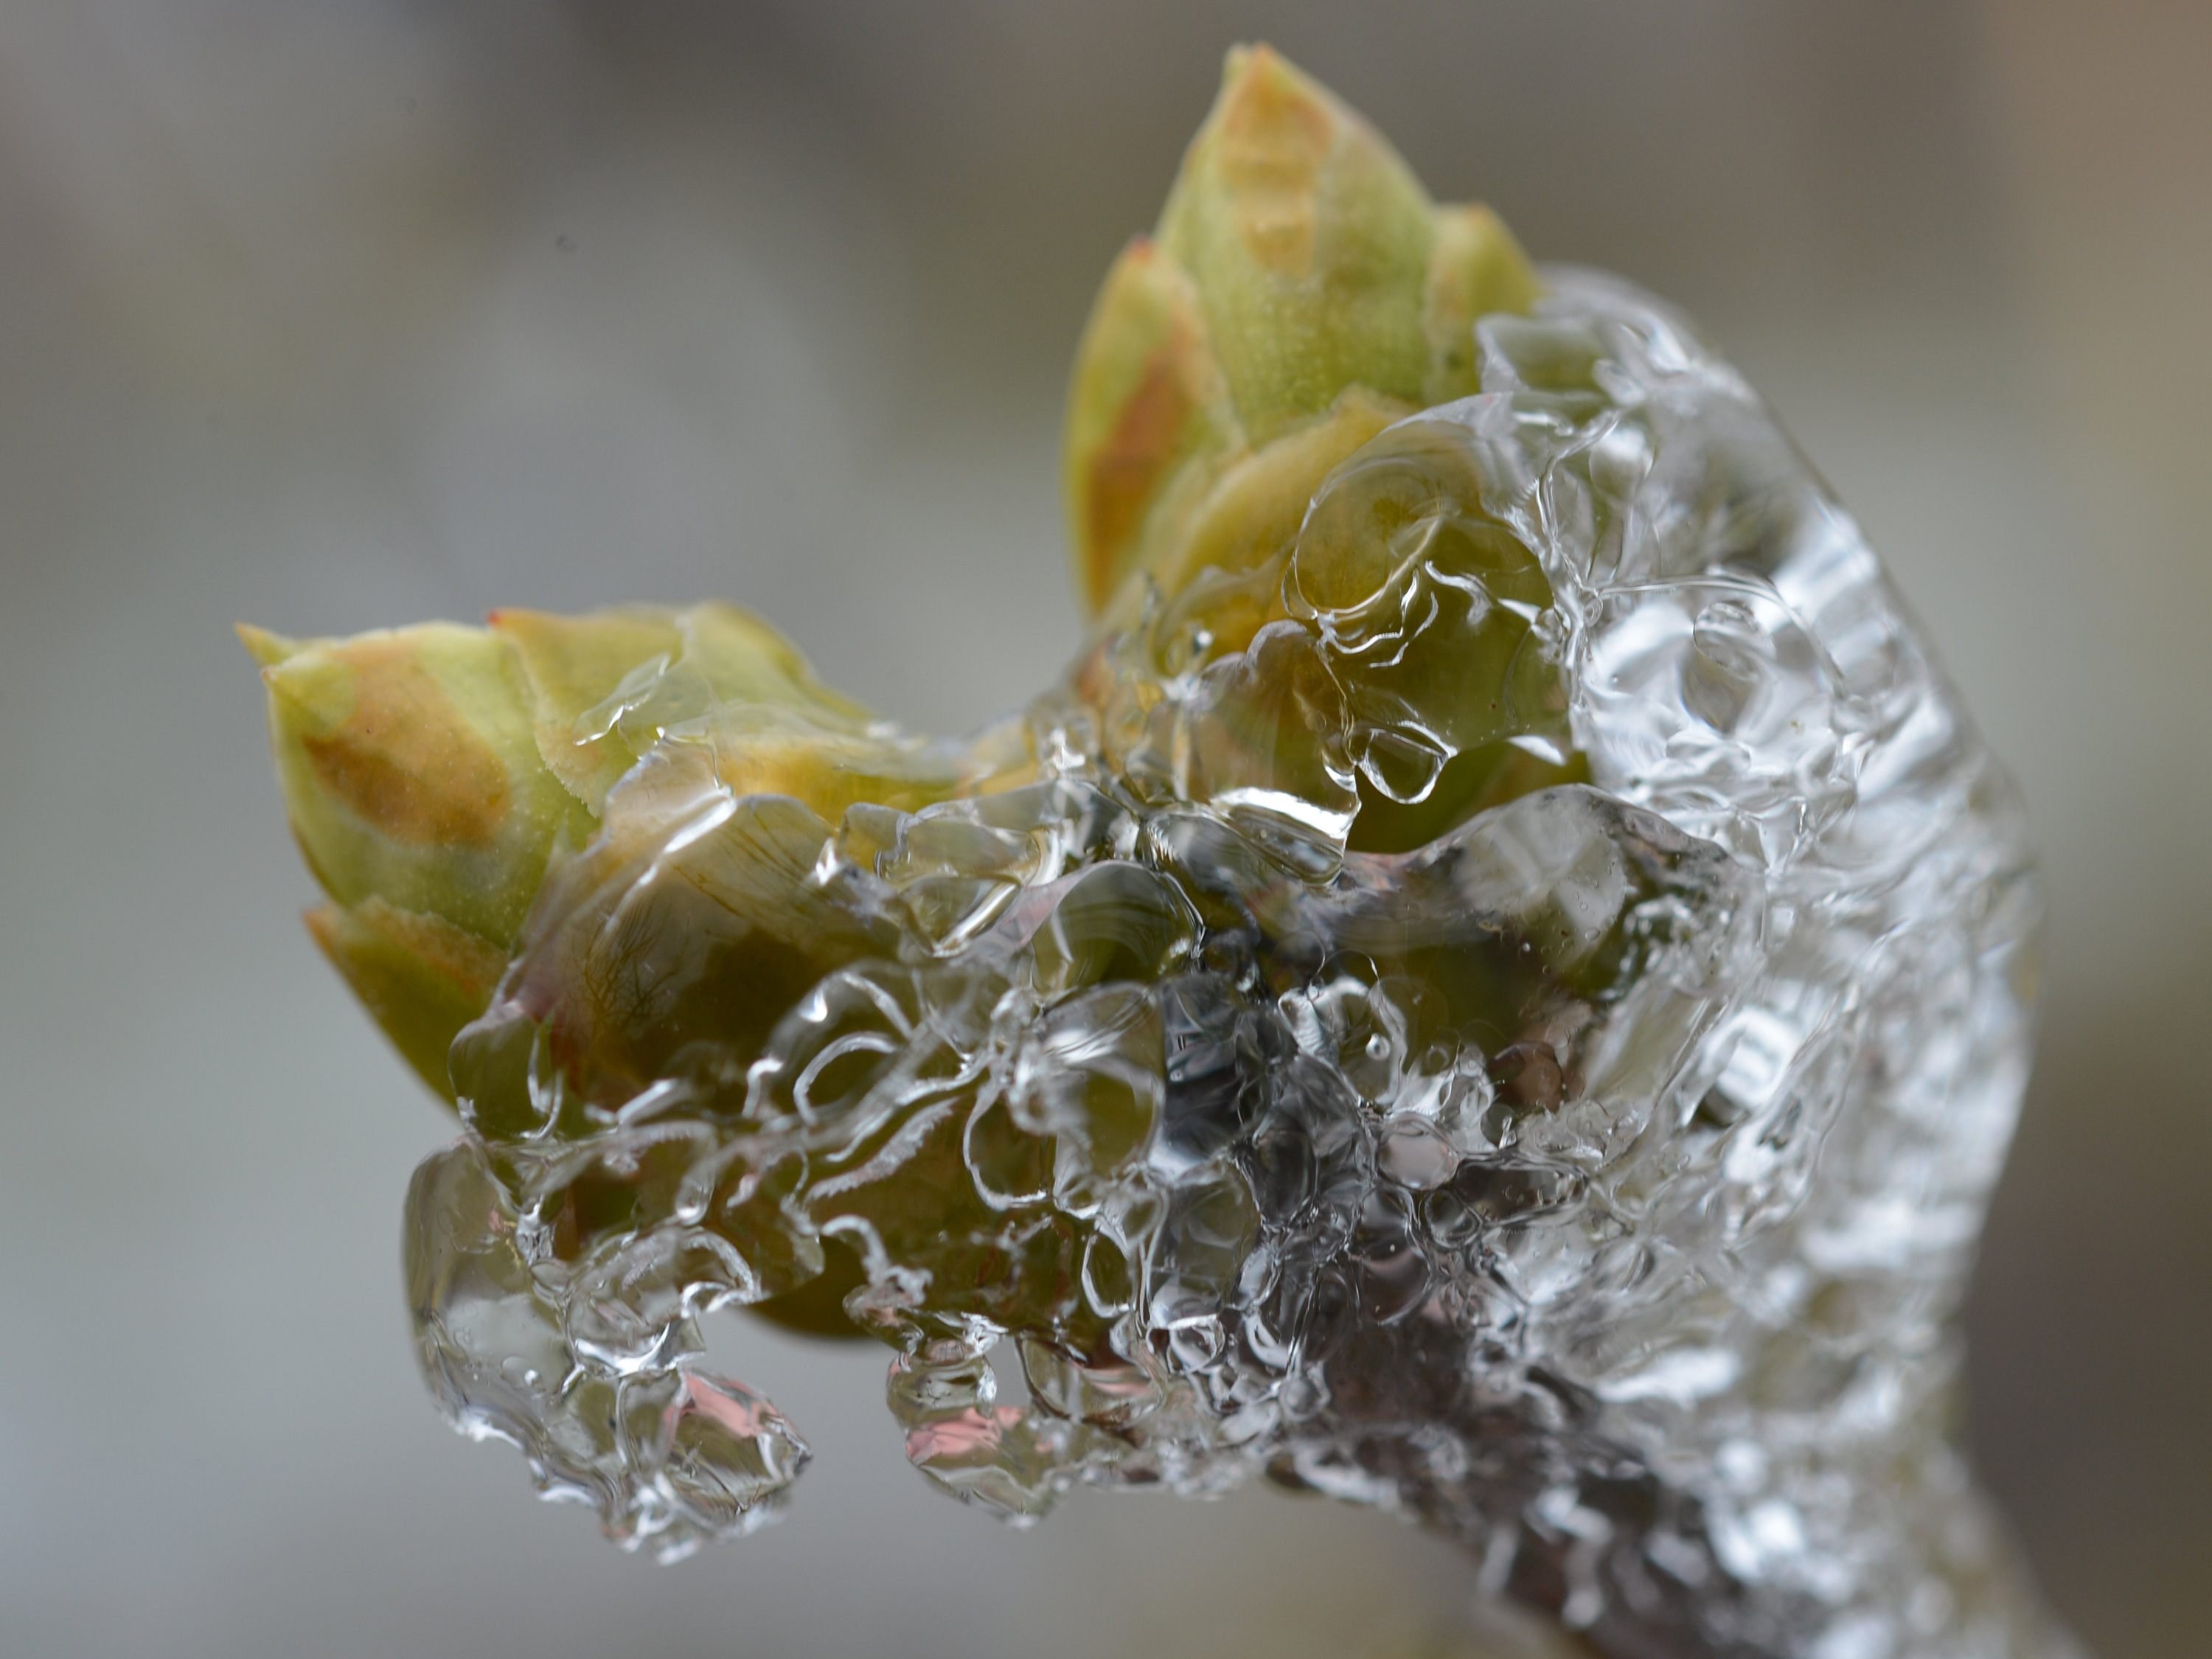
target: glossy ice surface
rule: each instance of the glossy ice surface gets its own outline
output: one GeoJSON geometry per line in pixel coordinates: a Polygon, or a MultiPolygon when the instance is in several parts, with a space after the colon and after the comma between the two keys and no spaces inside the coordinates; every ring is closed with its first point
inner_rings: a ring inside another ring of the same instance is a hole
{"type": "Polygon", "coordinates": [[[1557,270],[1535,313],[1480,325],[1480,393],[1390,426],[1328,476],[1292,541],[1127,610],[1058,689],[962,751],[874,732],[889,753],[972,780],[966,793],[908,812],[862,800],[831,823],[788,796],[739,793],[727,760],[762,727],[667,659],[579,726],[580,743],[617,729],[642,759],[611,791],[595,839],[540,894],[495,1000],[452,1056],[468,1132],[419,1171],[408,1202],[408,1278],[426,1374],[458,1425],[519,1443],[546,1491],[594,1503],[613,1536],[672,1556],[774,1513],[807,1450],[775,1406],[699,1369],[701,1315],[786,1292],[857,1256],[850,1316],[893,1346],[887,1398],[911,1462],[957,1496],[1027,1521],[1079,1482],[1212,1492],[1255,1474],[1409,1513],[1468,1542],[1486,1586],[1554,1613],[1607,1655],[2060,1656],[1946,1437],[1957,1362],[1949,1321],[2025,1081],[2037,907],[2018,806],[1856,528],[1735,374],[1657,303],[1608,278],[1557,270]],[[1006,1364],[1020,1364],[1027,1404],[1001,1402],[1006,1364]]]}

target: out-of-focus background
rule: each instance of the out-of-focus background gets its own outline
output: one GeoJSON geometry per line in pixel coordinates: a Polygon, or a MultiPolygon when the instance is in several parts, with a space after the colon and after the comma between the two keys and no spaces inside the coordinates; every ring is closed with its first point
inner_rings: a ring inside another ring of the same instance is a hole
{"type": "Polygon", "coordinates": [[[283,830],[237,617],[307,633],[488,608],[727,594],[777,617],[836,682],[921,725],[963,726],[1045,682],[1074,641],[1055,496],[1060,382],[1097,280],[1125,234],[1148,224],[1232,40],[1267,37],[1377,118],[1441,197],[1486,197],[1541,256],[1618,267],[1685,304],[1752,374],[1870,529],[2029,797],[2047,856],[2051,912],[2045,1041],[1972,1303],[1972,1443],[2057,1601],[2106,1659],[2201,1659],[2212,1645],[2212,1140],[2203,991],[2212,966],[2212,532],[2203,402],[2212,380],[2212,9],[2194,0],[1706,0],[1429,4],[647,0],[10,0],[0,11],[0,1650],[10,1655],[1194,1655],[1357,1656],[1448,1623],[1467,1577],[1451,1553],[1383,1519],[1256,1492],[1214,1505],[1084,1495],[1024,1535],[933,1497],[899,1460],[874,1354],[747,1336],[738,1364],[810,1429],[819,1457],[785,1527],[671,1571],[617,1555],[581,1514],[531,1504],[514,1455],[455,1442],[417,1384],[400,1304],[396,1232],[406,1176],[445,1128],[295,925],[311,890],[283,830]]]}

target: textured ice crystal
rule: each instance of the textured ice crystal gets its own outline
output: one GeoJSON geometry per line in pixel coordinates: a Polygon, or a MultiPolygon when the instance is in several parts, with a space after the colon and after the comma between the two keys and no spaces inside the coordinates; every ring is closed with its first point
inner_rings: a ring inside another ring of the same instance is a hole
{"type": "Polygon", "coordinates": [[[1291,544],[1151,603],[1006,729],[1044,762],[1026,782],[909,813],[861,804],[832,825],[787,797],[735,793],[717,757],[748,730],[659,664],[580,735],[623,726],[644,759],[611,794],[599,838],[548,884],[491,1010],[454,1048],[467,1136],[424,1164],[409,1201],[409,1278],[426,1375],[459,1425],[520,1443],[547,1491],[595,1503],[615,1535],[674,1553],[768,1516],[807,1455],[773,1406],[696,1370],[701,1315],[793,1290],[849,1249],[866,1273],[848,1310],[894,1346],[888,1397],[912,1462],[957,1496],[1026,1522],[1078,1482],[1212,1492],[1254,1474],[1408,1513],[1470,1545],[1485,1587],[1554,1613],[1604,1654],[1861,1659],[2061,1654],[1945,1437],[1957,1361],[1949,1322],[2026,1074],[2036,903],[2017,805],[1856,530],[1738,377],[1662,307],[1609,278],[1559,270],[1535,314],[1481,325],[1481,393],[1392,426],[1328,477],[1291,544]],[[1028,1403],[1001,1404],[993,1354],[1018,1354],[1028,1403]]]}

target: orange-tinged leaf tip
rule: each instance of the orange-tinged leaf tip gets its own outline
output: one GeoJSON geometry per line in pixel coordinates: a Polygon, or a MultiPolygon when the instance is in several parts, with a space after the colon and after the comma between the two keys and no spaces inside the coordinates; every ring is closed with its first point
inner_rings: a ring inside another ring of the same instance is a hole
{"type": "MultiPolygon", "coordinates": [[[[1137,384],[1089,465],[1086,532],[1089,546],[1103,554],[1116,553],[1130,538],[1164,475],[1182,455],[1182,439],[1194,404],[1177,363],[1176,342],[1164,341],[1146,357],[1137,384]]],[[[1091,568],[1091,603],[1098,605],[1111,589],[1117,566],[1103,556],[1091,568]]]]}
{"type": "Polygon", "coordinates": [[[1079,592],[1094,608],[1118,586],[1146,538],[1146,520],[1177,476],[1237,443],[1227,386],[1213,357],[1197,297],[1187,274],[1149,239],[1130,241],[1107,275],[1085,331],[1071,383],[1065,454],[1071,537],[1079,592]]]}
{"type": "MultiPolygon", "coordinates": [[[[507,822],[513,789],[506,762],[475,731],[405,634],[364,635],[332,650],[349,672],[350,708],[323,731],[301,730],[299,742],[321,787],[370,824],[398,842],[421,847],[474,847],[491,843],[507,822]]],[[[281,696],[288,690],[281,678],[271,684],[281,696]]]]}
{"type": "Polygon", "coordinates": [[[1337,130],[1351,118],[1271,49],[1261,45],[1230,58],[1217,113],[1219,172],[1238,208],[1238,228],[1251,258],[1262,269],[1302,276],[1313,263],[1317,210],[1316,183],[1337,130]]]}
{"type": "Polygon", "coordinates": [[[250,623],[240,622],[234,624],[235,633],[248,653],[264,672],[282,664],[303,648],[302,643],[250,623]]]}

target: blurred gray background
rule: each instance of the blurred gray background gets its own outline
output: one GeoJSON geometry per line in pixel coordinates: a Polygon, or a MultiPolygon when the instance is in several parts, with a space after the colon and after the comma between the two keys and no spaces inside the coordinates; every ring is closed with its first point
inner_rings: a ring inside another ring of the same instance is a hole
{"type": "Polygon", "coordinates": [[[873,1353],[747,1336],[740,1364],[811,1431],[818,1462],[783,1528],[670,1571],[611,1551],[582,1514],[533,1505],[514,1455],[454,1441],[420,1389],[405,1335],[396,1255],[405,1178],[446,1128],[298,930],[310,887],[281,826],[254,678],[229,623],[331,633],[430,615],[724,593],[777,617],[836,683],[918,724],[963,726],[1045,681],[1074,641],[1055,497],[1060,383],[1096,282],[1124,236],[1148,224],[1232,40],[1269,38],[1379,119],[1442,198],[1486,197],[1540,255],[1619,267],[1686,304],[1748,369],[1870,528],[2029,796],[2047,855],[2052,920],[2043,1054],[1972,1304],[1972,1443],[2059,1602],[2107,1659],[2198,1659],[2212,1649],[2212,1115],[2206,1110],[2212,474],[2203,456],[2212,249],[2212,9],[2196,0],[1307,3],[567,0],[5,0],[0,6],[0,1605],[7,1655],[1059,1656],[1376,1654],[1450,1620],[1467,1574],[1449,1553],[1382,1519],[1257,1492],[1215,1505],[1080,1495],[1037,1532],[1017,1535],[932,1496],[900,1461],[873,1353]]]}

